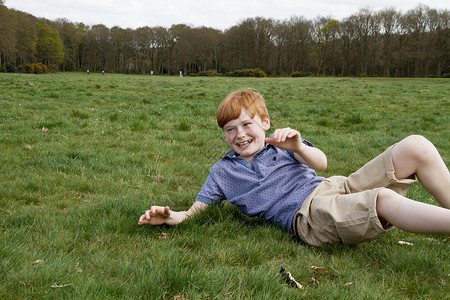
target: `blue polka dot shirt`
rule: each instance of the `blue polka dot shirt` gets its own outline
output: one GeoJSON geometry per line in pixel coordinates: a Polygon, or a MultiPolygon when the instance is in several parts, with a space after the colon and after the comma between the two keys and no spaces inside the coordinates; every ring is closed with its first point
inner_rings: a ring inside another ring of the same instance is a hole
{"type": "MultiPolygon", "coordinates": [[[[314,170],[296,160],[293,153],[280,149],[267,143],[265,148],[256,154],[252,161],[253,165],[235,155],[234,151],[230,150],[223,158],[212,166],[210,173],[196,200],[209,204],[219,204],[224,200],[238,207],[242,213],[250,217],[257,216],[262,219],[278,224],[282,228],[288,232],[291,228],[294,214],[300,208],[304,201],[324,178],[316,175],[314,170]]],[[[302,141],[309,146],[313,145],[307,141],[302,141]]]]}

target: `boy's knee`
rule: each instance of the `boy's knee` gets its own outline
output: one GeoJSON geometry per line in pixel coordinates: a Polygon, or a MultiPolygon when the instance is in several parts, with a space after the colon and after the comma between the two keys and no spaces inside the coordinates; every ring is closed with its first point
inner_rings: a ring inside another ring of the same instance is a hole
{"type": "Polygon", "coordinates": [[[423,162],[430,158],[430,151],[434,151],[435,149],[434,145],[427,139],[421,135],[410,135],[400,142],[404,150],[404,155],[408,155],[415,160],[419,162],[423,162]]]}
{"type": "Polygon", "coordinates": [[[404,197],[395,191],[391,189],[387,188],[380,188],[377,195],[376,203],[376,207],[377,211],[379,210],[383,210],[387,208],[391,209],[395,207],[395,206],[400,202],[396,200],[402,200],[404,197]]]}
{"type": "Polygon", "coordinates": [[[383,205],[383,202],[387,200],[389,201],[399,195],[399,194],[392,190],[388,188],[380,188],[377,195],[377,208],[379,204],[380,201],[380,205],[383,205]]]}
{"type": "Polygon", "coordinates": [[[386,228],[388,225],[387,219],[390,217],[387,217],[391,214],[393,202],[393,200],[394,202],[396,197],[401,196],[394,191],[387,188],[381,188],[378,192],[376,202],[376,209],[378,217],[383,227],[386,228]]]}
{"type": "Polygon", "coordinates": [[[420,144],[427,144],[431,143],[428,139],[421,135],[410,135],[403,140],[409,142],[407,143],[420,144]]]}

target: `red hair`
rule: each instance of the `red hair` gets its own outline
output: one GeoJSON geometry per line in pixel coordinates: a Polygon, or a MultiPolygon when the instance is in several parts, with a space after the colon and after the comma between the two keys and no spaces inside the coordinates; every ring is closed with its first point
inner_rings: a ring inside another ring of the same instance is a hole
{"type": "Polygon", "coordinates": [[[240,90],[232,93],[225,97],[219,106],[217,112],[217,122],[220,128],[223,128],[228,122],[239,118],[241,114],[243,109],[244,109],[250,114],[252,118],[257,115],[263,120],[269,117],[267,108],[265,102],[264,98],[258,93],[251,90],[240,90]]]}

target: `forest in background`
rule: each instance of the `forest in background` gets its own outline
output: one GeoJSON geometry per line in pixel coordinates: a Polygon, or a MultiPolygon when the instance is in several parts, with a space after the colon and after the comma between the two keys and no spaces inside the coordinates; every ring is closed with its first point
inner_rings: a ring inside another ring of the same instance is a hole
{"type": "Polygon", "coordinates": [[[289,76],[294,72],[301,75],[330,76],[436,77],[450,77],[450,11],[446,9],[435,9],[421,5],[402,14],[391,7],[378,11],[363,9],[341,20],[324,17],[308,20],[301,16],[283,20],[260,17],[248,18],[225,30],[220,30],[208,27],[194,27],[184,24],[175,24],[170,27],[142,27],[135,29],[115,27],[109,28],[101,24],[91,26],[81,23],[76,23],[63,19],[49,20],[35,17],[29,14],[5,7],[4,1],[0,0],[0,72],[17,72],[24,64],[39,63],[54,67],[62,71],[80,71],[148,74],[152,71],[156,74],[177,74],[180,70],[187,74],[223,74],[242,69],[260,69],[271,76],[289,76]]]}

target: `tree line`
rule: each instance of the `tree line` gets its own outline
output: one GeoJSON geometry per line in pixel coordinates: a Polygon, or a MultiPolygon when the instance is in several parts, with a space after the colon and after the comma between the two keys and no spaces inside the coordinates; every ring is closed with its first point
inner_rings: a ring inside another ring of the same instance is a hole
{"type": "Polygon", "coordinates": [[[7,8],[0,0],[0,66],[2,71],[16,71],[18,66],[28,63],[55,64],[63,71],[78,71],[83,70],[146,74],[177,74],[180,70],[187,74],[196,74],[213,70],[210,74],[224,73],[246,68],[258,68],[270,75],[281,76],[295,74],[335,76],[433,77],[450,77],[450,48],[449,9],[438,10],[422,5],[403,13],[390,8],[378,11],[363,9],[341,20],[324,17],[308,20],[303,17],[294,17],[284,20],[260,17],[248,18],[225,30],[220,30],[208,27],[194,27],[184,24],[173,25],[169,28],[159,27],[142,27],[135,29],[115,27],[109,28],[101,24],[90,26],[80,23],[74,23],[64,19],[51,20],[39,19],[26,13],[7,8]]]}

